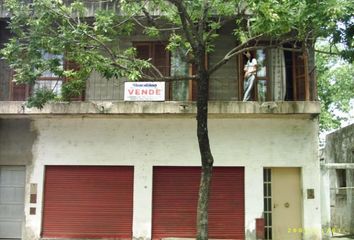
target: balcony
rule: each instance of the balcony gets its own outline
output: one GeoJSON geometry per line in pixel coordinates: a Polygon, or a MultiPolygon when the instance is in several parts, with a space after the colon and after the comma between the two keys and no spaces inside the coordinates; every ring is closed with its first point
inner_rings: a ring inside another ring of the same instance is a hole
{"type": "MultiPolygon", "coordinates": [[[[38,116],[45,115],[65,115],[69,116],[74,115],[80,116],[103,115],[109,116],[118,115],[124,116],[129,115],[160,116],[166,117],[177,114],[181,116],[194,117],[196,113],[196,84],[192,81],[180,81],[166,84],[166,100],[158,102],[124,102],[124,79],[104,79],[100,74],[93,72],[86,83],[86,89],[80,98],[73,99],[69,102],[57,102],[47,103],[43,109],[27,108],[24,101],[32,93],[32,88],[24,85],[16,86],[12,81],[12,71],[8,68],[2,68],[0,63],[0,117],[38,116]]],[[[279,65],[271,66],[267,65],[269,74],[266,78],[259,77],[255,83],[250,101],[242,103],[242,90],[243,78],[239,71],[227,66],[210,79],[209,102],[209,113],[211,117],[271,117],[312,118],[317,116],[320,112],[320,105],[316,98],[315,78],[311,72],[306,78],[303,72],[291,73],[292,68],[284,68],[284,80],[279,80],[279,65]]],[[[55,86],[55,91],[61,91],[57,88],[66,80],[60,79],[43,81],[51,87],[55,86]]]]}
{"type": "MultiPolygon", "coordinates": [[[[247,60],[242,54],[235,57],[213,74],[210,79],[209,92],[209,111],[211,116],[265,116],[269,117],[278,116],[303,116],[310,117],[317,116],[321,110],[317,100],[313,53],[310,52],[308,60],[302,53],[276,49],[257,49],[253,53],[258,63],[258,70],[250,101],[242,103],[244,66],[247,60]]],[[[177,114],[189,116],[195,116],[196,112],[195,102],[197,93],[195,81],[181,81],[166,83],[166,102],[124,102],[124,83],[127,79],[105,79],[98,72],[93,72],[87,81],[85,90],[80,98],[74,99],[70,102],[63,102],[47,103],[43,109],[25,108],[25,100],[32,94],[34,86],[16,86],[13,82],[13,72],[4,60],[0,59],[0,116],[55,115],[97,115],[102,114],[111,115],[138,114],[155,115],[164,114],[164,118],[169,114],[177,114]]],[[[123,46],[134,46],[138,49],[160,50],[154,54],[160,56],[155,66],[164,74],[174,76],[194,72],[193,67],[182,61],[177,54],[165,51],[162,41],[143,41],[137,36],[133,36],[132,39],[127,39],[123,46]]],[[[234,39],[230,34],[220,35],[220,39],[215,44],[215,52],[209,54],[207,63],[211,66],[219,61],[234,43],[234,39]]],[[[117,7],[118,1],[99,1],[91,0],[85,2],[90,5],[90,14],[99,9],[117,7]]],[[[60,93],[60,87],[67,80],[45,76],[38,85],[48,85],[56,92],[60,93]]],[[[8,30],[6,21],[0,21],[0,46],[12,36],[8,30]]],[[[0,9],[3,9],[4,0],[0,0],[0,9]]],[[[149,58],[153,60],[153,56],[146,56],[149,58]]]]}

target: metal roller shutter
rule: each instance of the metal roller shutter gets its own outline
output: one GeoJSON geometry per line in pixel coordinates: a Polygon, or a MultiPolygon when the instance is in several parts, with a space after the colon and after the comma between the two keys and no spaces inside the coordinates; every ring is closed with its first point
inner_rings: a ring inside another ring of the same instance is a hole
{"type": "MultiPolygon", "coordinates": [[[[196,236],[196,213],[198,197],[198,192],[200,176],[200,167],[155,167],[153,181],[153,210],[152,231],[153,239],[158,239],[168,237],[187,237],[192,238],[196,236]]],[[[223,239],[244,239],[244,169],[240,167],[215,167],[213,174],[209,210],[209,237],[223,239]]]]}
{"type": "Polygon", "coordinates": [[[87,166],[47,166],[45,174],[44,205],[42,236],[52,238],[132,238],[133,192],[133,167],[109,167],[87,166]]]}

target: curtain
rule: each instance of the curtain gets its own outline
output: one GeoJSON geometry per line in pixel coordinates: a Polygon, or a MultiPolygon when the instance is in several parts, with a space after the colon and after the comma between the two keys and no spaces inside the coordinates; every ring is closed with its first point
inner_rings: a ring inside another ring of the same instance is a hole
{"type": "Polygon", "coordinates": [[[275,101],[282,101],[285,99],[286,91],[286,76],[285,61],[284,52],[282,49],[278,48],[273,48],[269,50],[270,59],[269,63],[270,67],[270,72],[269,70],[271,84],[272,92],[272,100],[275,101]]]}

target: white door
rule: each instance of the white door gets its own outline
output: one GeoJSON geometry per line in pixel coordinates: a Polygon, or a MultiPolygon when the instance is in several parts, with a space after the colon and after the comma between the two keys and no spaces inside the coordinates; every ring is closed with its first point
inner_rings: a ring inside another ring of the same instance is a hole
{"type": "Polygon", "coordinates": [[[24,198],[25,176],[25,167],[21,166],[0,166],[0,238],[21,238],[22,228],[22,224],[24,216],[24,198]]]}

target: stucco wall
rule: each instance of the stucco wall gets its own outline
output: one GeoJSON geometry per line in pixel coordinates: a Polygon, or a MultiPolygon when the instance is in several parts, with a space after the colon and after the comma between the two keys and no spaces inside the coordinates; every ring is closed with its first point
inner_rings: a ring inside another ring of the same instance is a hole
{"type": "MultiPolygon", "coordinates": [[[[33,148],[33,164],[28,172],[30,183],[38,184],[38,199],[42,199],[44,172],[45,165],[134,165],[134,201],[133,236],[147,238],[151,237],[151,210],[152,194],[152,168],[159,165],[168,166],[199,166],[199,157],[195,128],[196,122],[194,117],[175,118],[169,117],[163,119],[154,117],[136,118],[121,117],[117,118],[58,118],[41,118],[35,119],[33,125],[38,133],[38,137],[33,148]]],[[[320,218],[319,183],[319,168],[317,160],[317,120],[301,119],[269,119],[230,118],[226,119],[210,119],[210,137],[212,150],[215,158],[215,166],[245,166],[245,230],[247,239],[255,239],[255,218],[262,217],[263,207],[263,167],[274,167],[289,166],[302,168],[303,202],[303,225],[305,229],[312,229],[305,234],[305,239],[319,239],[321,228],[320,218]],[[313,188],[315,192],[315,199],[307,199],[305,192],[309,188],[313,188]]],[[[26,204],[26,230],[24,234],[24,239],[37,239],[40,235],[42,203],[40,200],[37,204],[26,204]],[[37,207],[37,215],[29,215],[29,207],[37,207]]]]}
{"type": "MultiPolygon", "coordinates": [[[[346,169],[344,167],[340,168],[345,170],[338,171],[339,168],[335,169],[327,169],[329,175],[331,218],[331,225],[351,233],[354,234],[354,214],[353,216],[354,208],[354,168],[346,169]],[[342,177],[338,175],[343,175],[346,183],[344,188],[340,188],[339,180],[342,177]]],[[[330,134],[326,137],[325,156],[325,163],[333,163],[354,164],[354,124],[330,134]]]]}
{"type": "Polygon", "coordinates": [[[0,165],[27,165],[31,163],[32,159],[32,147],[36,137],[36,133],[31,126],[31,121],[28,119],[0,119],[0,165]]]}

